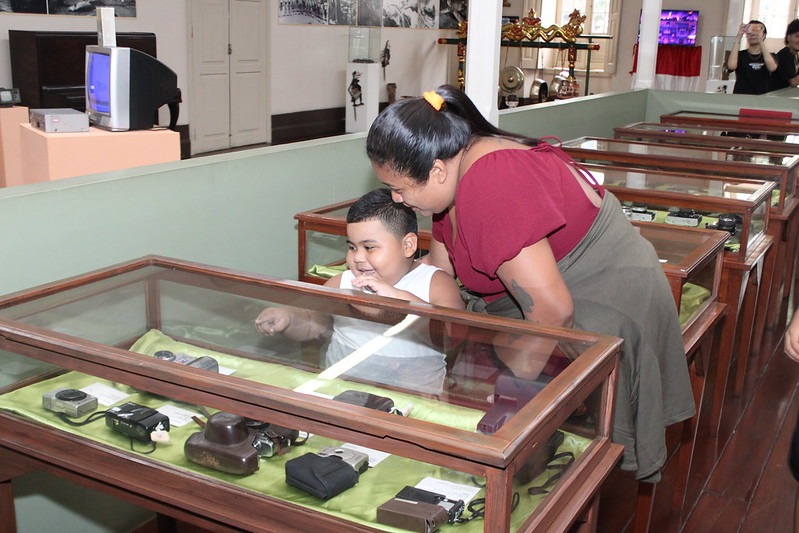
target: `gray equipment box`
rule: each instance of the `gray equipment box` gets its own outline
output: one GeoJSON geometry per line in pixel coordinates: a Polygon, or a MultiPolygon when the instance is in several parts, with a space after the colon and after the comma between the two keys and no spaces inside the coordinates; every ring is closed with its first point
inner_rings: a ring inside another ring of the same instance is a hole
{"type": "Polygon", "coordinates": [[[54,108],[50,109],[29,109],[29,118],[32,126],[48,133],[65,132],[89,132],[89,123],[87,114],[70,108],[54,108]]]}

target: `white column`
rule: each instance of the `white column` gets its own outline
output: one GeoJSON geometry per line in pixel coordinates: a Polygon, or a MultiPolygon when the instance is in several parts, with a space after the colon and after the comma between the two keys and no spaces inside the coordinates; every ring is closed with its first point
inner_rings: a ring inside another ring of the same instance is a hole
{"type": "Polygon", "coordinates": [[[485,117],[494,125],[498,125],[498,86],[502,5],[502,0],[472,0],[468,6],[468,23],[466,58],[465,75],[465,91],[485,117]]]}
{"type": "Polygon", "coordinates": [[[662,6],[661,0],[644,0],[642,8],[640,35],[638,46],[638,55],[634,85],[633,89],[653,88],[656,69],[659,25],[662,6]]]}

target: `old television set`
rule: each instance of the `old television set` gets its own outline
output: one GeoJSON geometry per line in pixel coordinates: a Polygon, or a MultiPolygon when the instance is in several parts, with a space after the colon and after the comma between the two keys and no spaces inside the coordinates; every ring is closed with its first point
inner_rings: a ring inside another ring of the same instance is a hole
{"type": "Polygon", "coordinates": [[[86,111],[92,125],[112,131],[121,131],[151,129],[157,122],[157,112],[163,105],[168,105],[170,113],[169,127],[173,130],[177,122],[178,108],[181,99],[176,73],[157,59],[141,51],[127,47],[108,47],[91,45],[86,47],[85,70],[86,111]]]}
{"type": "MultiPolygon", "coordinates": [[[[675,10],[663,9],[660,15],[658,34],[658,45],[695,46],[696,42],[699,11],[695,10],[675,10]]],[[[640,17],[639,20],[639,35],[638,39],[640,43],[640,17]]]]}
{"type": "Polygon", "coordinates": [[[661,11],[659,27],[658,45],[677,45],[692,46],[696,45],[697,28],[699,12],[695,10],[664,10],[661,11]]]}

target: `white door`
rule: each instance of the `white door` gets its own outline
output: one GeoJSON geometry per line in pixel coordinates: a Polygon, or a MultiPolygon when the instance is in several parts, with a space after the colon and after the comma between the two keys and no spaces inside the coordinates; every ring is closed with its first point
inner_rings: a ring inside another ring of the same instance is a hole
{"type": "Polygon", "coordinates": [[[268,74],[268,0],[192,0],[189,4],[191,22],[190,45],[191,60],[190,115],[189,119],[192,154],[267,142],[271,142],[271,121],[268,74]]]}

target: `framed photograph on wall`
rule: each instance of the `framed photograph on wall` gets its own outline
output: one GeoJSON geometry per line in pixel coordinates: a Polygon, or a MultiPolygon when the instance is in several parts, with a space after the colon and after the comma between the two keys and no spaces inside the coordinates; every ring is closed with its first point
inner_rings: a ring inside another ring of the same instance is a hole
{"type": "Polygon", "coordinates": [[[114,7],[116,17],[136,17],[136,0],[104,0],[100,2],[93,0],[0,0],[0,13],[7,13],[59,15],[95,16],[97,7],[114,7]]]}

